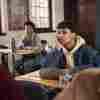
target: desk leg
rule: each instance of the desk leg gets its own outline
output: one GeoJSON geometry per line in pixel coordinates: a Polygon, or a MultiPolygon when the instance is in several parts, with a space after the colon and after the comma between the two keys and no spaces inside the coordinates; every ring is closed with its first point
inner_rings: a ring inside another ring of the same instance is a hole
{"type": "Polygon", "coordinates": [[[1,57],[2,61],[2,65],[3,64],[7,66],[8,66],[8,54],[2,54],[1,57]]]}

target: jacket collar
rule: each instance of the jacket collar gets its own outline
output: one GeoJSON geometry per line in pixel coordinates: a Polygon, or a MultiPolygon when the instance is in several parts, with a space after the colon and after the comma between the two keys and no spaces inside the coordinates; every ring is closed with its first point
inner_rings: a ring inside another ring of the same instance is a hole
{"type": "Polygon", "coordinates": [[[86,44],[85,40],[80,36],[77,36],[76,39],[76,44],[74,48],[70,51],[69,51],[65,48],[59,43],[58,43],[59,45],[58,49],[61,49],[62,48],[65,54],[67,51],[67,53],[71,53],[72,54],[78,50],[82,45],[86,44]]]}

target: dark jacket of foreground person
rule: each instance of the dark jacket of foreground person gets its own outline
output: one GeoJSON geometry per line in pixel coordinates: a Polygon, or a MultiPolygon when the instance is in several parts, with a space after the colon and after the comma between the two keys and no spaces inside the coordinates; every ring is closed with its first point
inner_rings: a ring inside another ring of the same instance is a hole
{"type": "Polygon", "coordinates": [[[0,100],[48,100],[48,95],[47,97],[46,92],[44,88],[40,85],[39,84],[28,81],[24,81],[20,80],[21,81],[15,80],[13,79],[8,71],[6,70],[4,65],[0,65],[0,100]]]}

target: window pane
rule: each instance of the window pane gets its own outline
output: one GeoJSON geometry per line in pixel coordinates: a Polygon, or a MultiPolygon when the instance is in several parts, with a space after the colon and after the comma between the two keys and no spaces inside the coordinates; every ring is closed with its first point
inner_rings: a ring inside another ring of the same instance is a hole
{"type": "Polygon", "coordinates": [[[41,20],[40,20],[42,25],[44,26],[45,24],[45,28],[48,22],[49,24],[48,18],[41,18],[41,20]]]}
{"type": "Polygon", "coordinates": [[[46,0],[40,0],[40,2],[44,2],[46,0]]]}
{"type": "Polygon", "coordinates": [[[48,0],[45,0],[44,5],[44,7],[48,7],[48,0]]]}
{"type": "Polygon", "coordinates": [[[40,3],[40,7],[44,7],[44,3],[40,3]]]}
{"type": "Polygon", "coordinates": [[[33,6],[31,9],[31,15],[35,17],[36,13],[36,7],[33,6]]]}
{"type": "Polygon", "coordinates": [[[49,27],[48,23],[41,23],[41,27],[44,28],[48,28],[49,27]]]}
{"type": "Polygon", "coordinates": [[[37,27],[41,27],[41,25],[40,21],[37,21],[36,25],[37,27]]]}
{"type": "Polygon", "coordinates": [[[38,17],[34,18],[38,21],[40,21],[40,17],[38,17]]]}
{"type": "Polygon", "coordinates": [[[36,4],[36,0],[29,0],[32,2],[30,2],[32,5],[33,6],[37,5],[36,4]]]}
{"type": "Polygon", "coordinates": [[[36,9],[36,17],[40,17],[40,8],[38,6],[36,9]]]}
{"type": "Polygon", "coordinates": [[[49,27],[49,10],[48,6],[49,8],[48,3],[49,0],[31,0],[30,5],[31,9],[30,7],[31,12],[32,13],[30,13],[32,17],[31,20],[33,20],[33,21],[36,25],[36,26],[40,28],[41,27],[42,28],[49,27]]]}
{"type": "Polygon", "coordinates": [[[49,16],[49,12],[48,8],[45,8],[44,13],[44,17],[48,17],[49,16]]]}
{"type": "Polygon", "coordinates": [[[39,6],[39,0],[35,0],[35,6],[39,6]]]}
{"type": "Polygon", "coordinates": [[[40,7],[48,7],[48,0],[41,1],[41,0],[40,1],[40,7]]]}
{"type": "Polygon", "coordinates": [[[49,27],[49,23],[48,25],[49,21],[47,17],[44,21],[45,25],[45,26],[49,27]]]}
{"type": "Polygon", "coordinates": [[[44,17],[44,11],[45,9],[44,8],[40,8],[40,17],[44,17]]]}

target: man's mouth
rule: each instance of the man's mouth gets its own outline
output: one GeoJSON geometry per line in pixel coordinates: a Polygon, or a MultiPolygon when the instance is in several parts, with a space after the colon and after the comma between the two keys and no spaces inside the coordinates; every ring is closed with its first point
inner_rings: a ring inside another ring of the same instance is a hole
{"type": "Polygon", "coordinates": [[[63,42],[65,41],[62,39],[58,39],[58,41],[62,43],[63,42]]]}

